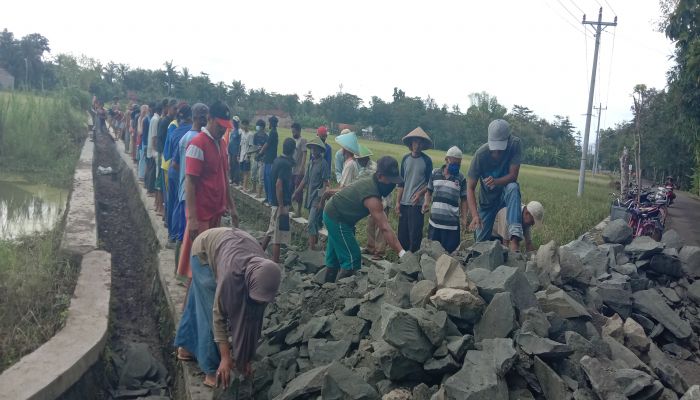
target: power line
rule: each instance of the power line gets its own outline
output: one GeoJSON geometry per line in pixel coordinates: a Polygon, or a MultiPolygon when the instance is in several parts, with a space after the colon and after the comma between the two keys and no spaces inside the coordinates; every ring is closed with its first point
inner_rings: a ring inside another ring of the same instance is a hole
{"type": "Polygon", "coordinates": [[[557,1],[565,10],[576,22],[579,22],[578,18],[567,8],[561,0],[557,0],[557,1]]]}
{"type": "Polygon", "coordinates": [[[549,3],[549,2],[545,1],[545,3],[550,10],[556,15],[564,22],[566,23],[580,33],[587,34],[587,31],[579,26],[573,24],[569,19],[564,17],[553,8],[549,3]]]}
{"type": "Polygon", "coordinates": [[[569,2],[573,4],[575,8],[576,8],[583,14],[585,14],[585,11],[578,6],[573,0],[569,0],[569,2]]]}
{"type": "Polygon", "coordinates": [[[615,15],[617,14],[613,8],[608,1],[609,0],[604,0],[606,4],[610,9],[613,13],[615,15]]]}
{"type": "MultiPolygon", "coordinates": [[[[615,44],[616,31],[616,27],[614,27],[613,30],[613,34],[611,50],[610,57],[609,68],[609,72],[606,93],[606,109],[609,101],[610,86],[612,71],[613,60],[615,44]]],[[[605,119],[604,122],[606,122],[605,119]]]]}

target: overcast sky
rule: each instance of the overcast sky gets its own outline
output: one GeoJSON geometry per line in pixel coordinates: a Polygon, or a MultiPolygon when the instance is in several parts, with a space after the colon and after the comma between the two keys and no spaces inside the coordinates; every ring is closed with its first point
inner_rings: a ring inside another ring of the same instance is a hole
{"type": "Polygon", "coordinates": [[[609,108],[602,116],[602,129],[630,118],[631,90],[640,82],[659,89],[666,86],[665,74],[671,65],[672,44],[656,28],[660,13],[657,0],[599,0],[382,1],[378,0],[332,1],[134,1],[104,2],[67,0],[53,1],[14,1],[4,4],[0,25],[20,36],[37,31],[49,39],[52,53],[85,54],[100,60],[127,63],[132,67],[161,68],[167,59],[179,67],[188,67],[191,73],[207,72],[214,81],[242,80],[247,88],[260,88],[279,93],[296,93],[301,97],[310,90],[316,100],[340,90],[358,95],[368,104],[372,94],[390,101],[394,86],[403,89],[408,96],[432,97],[440,104],[458,104],[464,112],[469,105],[468,94],[485,90],[510,109],[515,104],[527,106],[549,120],[556,114],[569,116],[576,127],[583,132],[595,38],[589,27],[585,35],[581,20],[583,10],[589,20],[595,20],[601,3],[605,22],[618,16],[618,28],[609,28],[602,34],[595,102],[609,108]],[[155,42],[167,37],[165,44],[155,42]]]}

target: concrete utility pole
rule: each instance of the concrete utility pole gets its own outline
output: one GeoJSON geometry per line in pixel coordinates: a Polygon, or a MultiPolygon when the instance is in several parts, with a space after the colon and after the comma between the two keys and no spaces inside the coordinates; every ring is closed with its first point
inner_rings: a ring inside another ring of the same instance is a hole
{"type": "Polygon", "coordinates": [[[614,18],[614,22],[603,22],[602,19],[602,6],[599,10],[598,21],[587,21],[584,14],[582,24],[595,26],[596,30],[595,39],[595,46],[589,95],[586,120],[584,140],[582,147],[582,151],[579,178],[577,197],[583,196],[588,146],[592,113],[594,92],[595,90],[595,81],[597,69],[597,64],[601,33],[605,26],[617,26],[617,17],[614,18]]]}
{"type": "Polygon", "coordinates": [[[594,162],[592,168],[593,175],[599,173],[598,167],[599,157],[599,153],[600,145],[599,147],[600,137],[600,128],[601,110],[607,110],[607,107],[602,109],[602,104],[599,103],[599,107],[597,107],[598,113],[598,117],[596,137],[595,151],[594,158],[594,162]]]}

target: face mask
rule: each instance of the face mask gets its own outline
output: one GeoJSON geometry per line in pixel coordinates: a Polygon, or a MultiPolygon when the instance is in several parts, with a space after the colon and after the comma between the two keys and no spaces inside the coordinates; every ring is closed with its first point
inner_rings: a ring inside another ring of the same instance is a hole
{"type": "Polygon", "coordinates": [[[378,181],[377,182],[380,194],[383,197],[387,197],[394,189],[396,185],[397,184],[391,183],[385,183],[378,181]]]}
{"type": "Polygon", "coordinates": [[[448,171],[450,175],[457,175],[459,174],[460,166],[459,164],[448,164],[448,171]]]}
{"type": "Polygon", "coordinates": [[[256,132],[259,132],[261,130],[261,126],[257,125],[256,128],[256,132]]]}

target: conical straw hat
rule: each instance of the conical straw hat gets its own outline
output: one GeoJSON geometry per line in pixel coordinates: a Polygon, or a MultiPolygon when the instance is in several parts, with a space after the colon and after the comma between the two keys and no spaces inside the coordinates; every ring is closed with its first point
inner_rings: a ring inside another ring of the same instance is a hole
{"type": "Polygon", "coordinates": [[[367,147],[361,144],[359,144],[359,153],[355,155],[355,157],[356,159],[368,157],[372,156],[373,154],[367,147]]]}
{"type": "Polygon", "coordinates": [[[325,146],[321,141],[319,138],[313,138],[313,139],[308,142],[307,141],[306,147],[309,149],[314,146],[320,148],[320,149],[325,151],[325,146]]]}
{"type": "Polygon", "coordinates": [[[408,139],[414,138],[418,138],[423,139],[426,145],[425,148],[426,149],[432,148],[433,143],[431,139],[425,131],[421,127],[418,127],[402,138],[403,143],[408,146],[408,139]]]}
{"type": "Polygon", "coordinates": [[[359,154],[359,145],[357,137],[353,131],[348,133],[342,134],[336,137],[335,140],[338,144],[346,150],[354,154],[359,154]]]}

